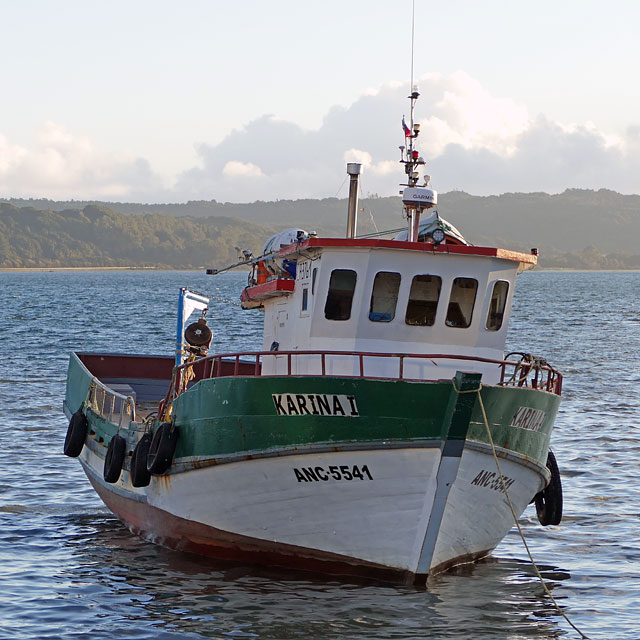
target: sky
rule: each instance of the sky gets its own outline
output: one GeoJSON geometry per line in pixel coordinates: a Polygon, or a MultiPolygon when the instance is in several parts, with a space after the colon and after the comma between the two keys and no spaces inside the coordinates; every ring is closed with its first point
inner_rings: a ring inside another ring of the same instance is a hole
{"type": "MultiPolygon", "coordinates": [[[[324,0],[315,4],[297,1],[141,0],[0,0],[0,198],[23,197],[143,202],[185,202],[192,199],[227,202],[346,196],[346,162],[363,162],[362,194],[394,195],[403,179],[397,147],[405,142],[400,122],[409,111],[412,0],[324,0]]],[[[640,3],[633,0],[538,2],[451,0],[415,0],[414,80],[421,94],[416,106],[416,119],[423,127],[417,143],[437,191],[461,190],[477,195],[523,192],[559,193],[568,188],[611,189],[624,193],[640,193],[640,37],[640,3]]]]}

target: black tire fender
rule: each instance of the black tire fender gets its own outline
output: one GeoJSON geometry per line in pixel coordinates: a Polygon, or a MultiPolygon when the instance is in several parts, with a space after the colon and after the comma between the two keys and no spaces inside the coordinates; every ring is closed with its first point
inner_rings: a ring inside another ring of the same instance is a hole
{"type": "Polygon", "coordinates": [[[137,488],[149,486],[151,475],[147,468],[147,459],[152,440],[151,433],[144,433],[136,445],[132,455],[130,473],[132,486],[137,488]]]}
{"type": "Polygon", "coordinates": [[[70,457],[78,457],[84,446],[88,431],[88,420],[82,411],[82,407],[71,416],[64,443],[64,454],[70,457]]]}
{"type": "Polygon", "coordinates": [[[147,458],[147,469],[150,474],[156,475],[160,475],[166,472],[171,466],[178,439],[178,428],[171,423],[162,423],[155,432],[152,439],[147,458]]]}
{"type": "Polygon", "coordinates": [[[105,481],[109,483],[116,483],[120,477],[126,453],[126,440],[117,433],[110,441],[108,446],[104,464],[103,476],[105,481]]]}
{"type": "Polygon", "coordinates": [[[555,455],[549,449],[546,466],[552,474],[548,485],[534,497],[537,516],[539,521],[543,526],[556,525],[560,524],[562,518],[563,506],[563,495],[560,474],[555,455]]]}

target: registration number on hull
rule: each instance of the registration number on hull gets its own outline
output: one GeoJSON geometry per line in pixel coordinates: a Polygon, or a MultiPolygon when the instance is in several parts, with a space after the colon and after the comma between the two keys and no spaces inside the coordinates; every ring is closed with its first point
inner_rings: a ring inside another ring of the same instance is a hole
{"type": "Polygon", "coordinates": [[[323,482],[336,481],[373,480],[372,475],[367,465],[339,465],[331,465],[326,468],[322,466],[293,468],[295,476],[298,482],[323,482]]]}
{"type": "Polygon", "coordinates": [[[508,490],[510,486],[514,483],[515,479],[504,476],[504,487],[502,481],[498,473],[491,471],[481,470],[471,482],[470,484],[491,489],[492,490],[504,493],[505,488],[508,490]]]}

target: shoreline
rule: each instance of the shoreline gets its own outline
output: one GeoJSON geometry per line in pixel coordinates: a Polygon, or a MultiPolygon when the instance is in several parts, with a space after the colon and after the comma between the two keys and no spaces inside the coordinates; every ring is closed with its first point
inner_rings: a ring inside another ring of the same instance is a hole
{"type": "MultiPolygon", "coordinates": [[[[72,272],[87,271],[186,271],[184,272],[205,270],[207,267],[163,267],[155,266],[151,267],[133,266],[114,266],[110,267],[90,266],[84,266],[82,267],[0,267],[0,273],[4,272],[8,273],[15,272],[61,272],[68,271],[72,272]]],[[[550,271],[561,272],[640,272],[640,266],[625,268],[606,268],[601,267],[595,268],[573,267],[536,267],[527,272],[546,272],[550,271]]],[[[244,271],[242,268],[237,271],[244,271]]]]}
{"type": "Polygon", "coordinates": [[[121,271],[130,270],[162,271],[179,270],[191,270],[189,269],[180,269],[156,267],[117,266],[113,267],[87,266],[81,267],[0,267],[0,272],[35,272],[58,271],[112,271],[117,270],[121,271]]]}

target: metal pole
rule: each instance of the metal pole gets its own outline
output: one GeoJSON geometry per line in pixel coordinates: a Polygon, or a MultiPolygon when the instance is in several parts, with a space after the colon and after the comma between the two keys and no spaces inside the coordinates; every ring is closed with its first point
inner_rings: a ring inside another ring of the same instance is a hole
{"type": "Polygon", "coordinates": [[[347,225],[347,238],[356,238],[357,221],[358,199],[359,176],[361,172],[362,166],[360,163],[347,163],[347,172],[350,177],[349,199],[347,225]]]}
{"type": "Polygon", "coordinates": [[[181,365],[183,361],[183,355],[182,350],[184,326],[184,300],[187,289],[183,286],[180,290],[178,305],[177,320],[176,342],[175,361],[175,366],[181,365]]]}

